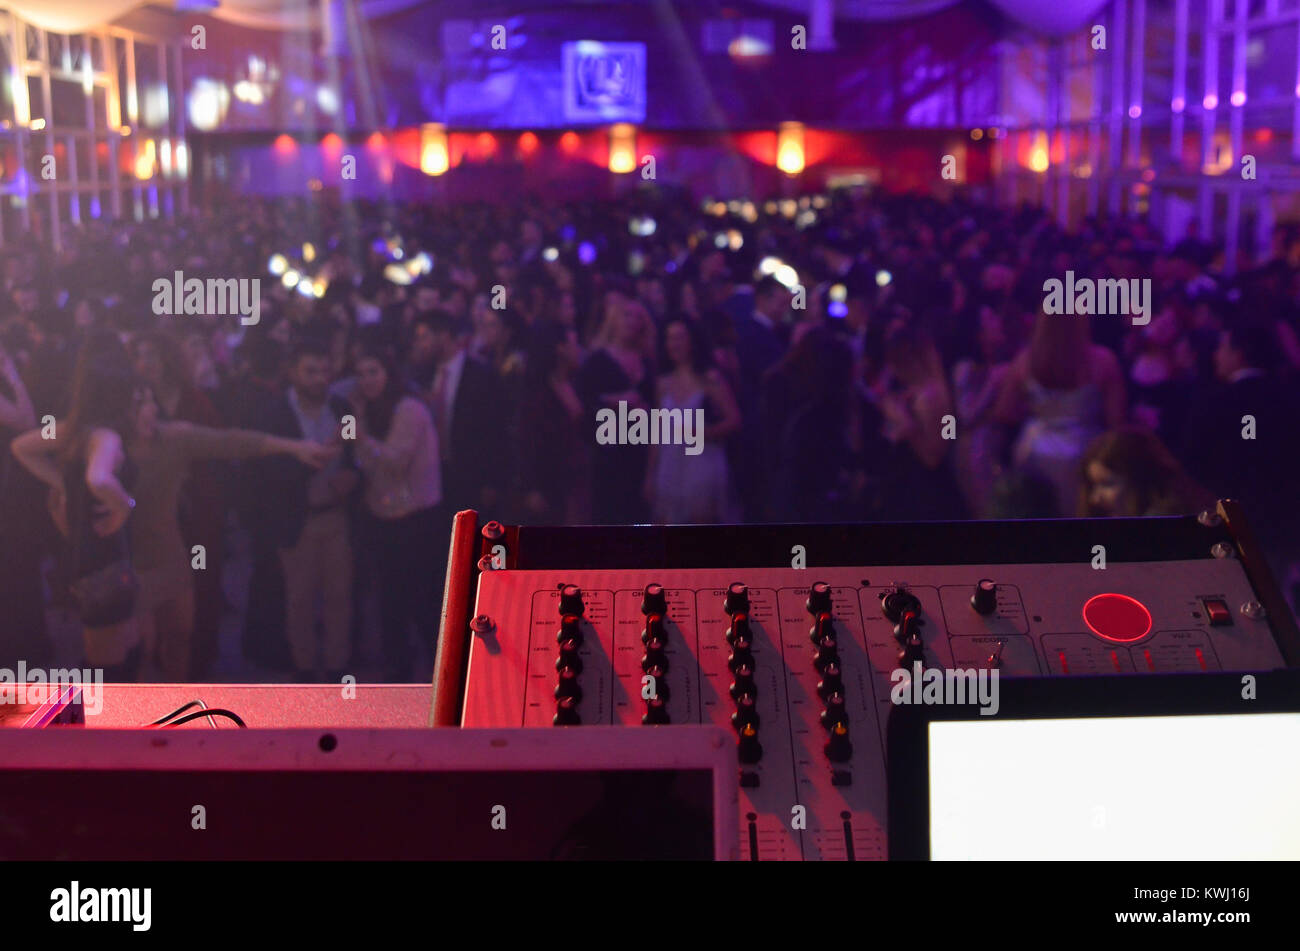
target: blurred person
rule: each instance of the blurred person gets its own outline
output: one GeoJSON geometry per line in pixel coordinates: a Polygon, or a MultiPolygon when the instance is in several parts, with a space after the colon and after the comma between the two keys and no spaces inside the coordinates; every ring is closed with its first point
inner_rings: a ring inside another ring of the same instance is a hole
{"type": "Polygon", "coordinates": [[[1211,502],[1207,495],[1193,484],[1177,461],[1155,434],[1146,428],[1131,426],[1102,433],[1088,447],[1081,461],[1082,475],[1078,515],[1082,517],[1121,517],[1195,514],[1211,502]]]}
{"type": "Polygon", "coordinates": [[[460,509],[491,510],[499,501],[504,485],[508,481],[506,455],[508,441],[503,435],[512,409],[499,377],[491,367],[467,353],[457,320],[446,311],[434,311],[424,318],[432,332],[432,352],[435,368],[427,394],[427,402],[435,425],[442,474],[440,488],[451,514],[460,509]]]}
{"type": "Polygon", "coordinates": [[[1009,442],[1007,428],[992,417],[992,411],[1016,350],[1016,343],[1000,313],[991,306],[980,307],[976,356],[958,361],[953,370],[953,391],[958,430],[954,453],[954,470],[969,512],[976,518],[991,518],[994,486],[1004,470],[1004,461],[1009,442]]]}
{"type": "Polygon", "coordinates": [[[735,353],[738,372],[736,398],[743,428],[735,442],[737,486],[747,513],[757,517],[767,491],[764,466],[752,465],[752,460],[760,458],[767,428],[762,415],[764,375],[784,356],[788,335],[784,322],[791,305],[790,291],[774,277],[767,275],[754,286],[752,311],[735,322],[735,353]]]}
{"type": "Polygon", "coordinates": [[[1193,476],[1219,498],[1232,498],[1241,502],[1266,550],[1291,560],[1300,560],[1300,514],[1294,487],[1296,420],[1300,410],[1294,379],[1289,380],[1278,370],[1282,363],[1274,322],[1232,313],[1213,353],[1217,383],[1198,392],[1189,410],[1183,440],[1183,455],[1193,476]]]}
{"type": "Polygon", "coordinates": [[[289,439],[305,439],[326,447],[342,446],[342,454],[314,472],[290,457],[264,460],[258,476],[263,491],[277,501],[266,530],[275,534],[285,584],[285,624],[293,667],[300,681],[310,682],[323,670],[324,682],[339,682],[350,659],[354,570],[349,501],[361,478],[353,465],[353,442],[342,438],[343,419],[353,411],[347,401],[330,393],[330,352],[326,341],[307,337],[296,344],[289,362],[289,386],[284,395],[266,405],[261,429],[289,439]],[[317,601],[323,638],[316,635],[317,601]]]}
{"type": "MultiPolygon", "coordinates": [[[[597,411],[605,407],[618,411],[620,403],[626,403],[628,409],[649,409],[653,392],[651,351],[653,327],[645,310],[619,286],[605,292],[602,324],[578,373],[577,388],[585,406],[593,443],[597,411]]],[[[641,523],[647,519],[644,501],[638,490],[643,486],[648,464],[648,446],[630,445],[594,445],[592,517],[599,524],[641,523]]]]}
{"type": "MultiPolygon", "coordinates": [[[[194,628],[194,572],[205,568],[206,552],[196,553],[183,540],[178,519],[179,498],[192,464],[198,460],[250,458],[277,453],[291,454],[307,466],[320,466],[329,459],[329,451],[310,443],[279,438],[246,430],[221,430],[179,422],[163,422],[149,385],[134,377],[129,421],[115,441],[104,432],[99,434],[112,452],[131,462],[136,500],[129,505],[133,519],[130,558],[140,583],[135,616],[139,623],[139,638],[144,651],[141,661],[146,673],[160,673],[173,683],[194,680],[196,663],[191,644],[194,628]]],[[[109,498],[121,502],[112,480],[105,481],[109,498]]],[[[20,439],[40,434],[38,429],[20,439]]]]}
{"type": "Polygon", "coordinates": [[[356,461],[364,476],[363,502],[377,564],[386,681],[407,682],[413,674],[412,628],[431,651],[437,640],[437,622],[449,532],[449,515],[444,507],[438,436],[427,406],[407,391],[390,351],[368,348],[357,361],[357,383],[354,400],[357,429],[356,461]]]}
{"type": "Polygon", "coordinates": [[[1090,318],[1038,314],[1029,344],[1012,360],[993,411],[993,418],[1005,424],[1022,427],[1012,449],[1012,464],[1054,486],[1058,515],[1064,517],[1075,510],[1079,487],[1078,463],[1090,441],[1106,429],[1118,428],[1126,422],[1127,408],[1123,373],[1114,354],[1105,347],[1091,343],[1090,318]]]}
{"type": "MultiPolygon", "coordinates": [[[[90,334],[84,343],[74,373],[70,410],[61,425],[55,420],[54,438],[45,438],[41,429],[32,429],[15,438],[10,446],[15,457],[34,476],[49,487],[49,513],[70,547],[69,583],[102,576],[131,560],[126,524],[136,504],[132,494],[136,470],[126,451],[126,439],[138,401],[138,387],[126,352],[115,334],[105,331],[90,334]]],[[[82,633],[86,665],[103,669],[105,682],[135,681],[141,653],[134,595],[121,587],[132,579],[119,577],[113,617],[83,618],[82,633]]]]}
{"type": "Polygon", "coordinates": [[[523,371],[525,356],[519,345],[524,329],[523,321],[513,311],[489,309],[480,319],[478,335],[479,349],[476,355],[495,371],[498,377],[508,385],[518,381],[523,371]]]}
{"type": "Polygon", "coordinates": [[[739,506],[727,459],[726,439],[741,429],[741,415],[726,381],[712,362],[702,328],[697,323],[679,319],[668,322],[662,335],[666,371],[656,381],[655,408],[681,412],[684,422],[687,417],[704,420],[703,431],[694,430],[695,438],[700,440],[698,453],[687,453],[684,445],[652,445],[643,493],[649,503],[652,520],[659,524],[728,523],[739,521],[739,506]]]}
{"type": "MultiPolygon", "coordinates": [[[[14,667],[19,659],[25,659],[30,667],[47,666],[53,652],[46,625],[42,571],[45,544],[42,484],[7,451],[0,455],[0,604],[6,605],[6,623],[0,627],[0,665],[14,667]]],[[[13,437],[36,426],[37,415],[22,376],[5,346],[0,342],[0,446],[8,446],[13,437]]]]}
{"type": "Polygon", "coordinates": [[[824,326],[813,326],[797,339],[787,354],[765,374],[764,415],[770,429],[760,458],[751,462],[769,468],[768,499],[764,512],[765,520],[783,522],[844,521],[847,508],[847,484],[852,458],[848,431],[853,384],[853,360],[849,347],[824,326]]]}
{"type": "MultiPolygon", "coordinates": [[[[197,461],[192,465],[179,495],[177,515],[187,549],[202,544],[206,553],[206,568],[194,578],[192,641],[194,679],[201,679],[217,659],[220,625],[226,602],[223,584],[226,551],[225,538],[226,495],[224,487],[230,480],[231,468],[214,461],[197,461]]],[[[211,401],[195,383],[194,368],[183,347],[173,336],[156,330],[134,335],[128,346],[137,376],[150,387],[158,404],[160,419],[183,421],[206,427],[220,427],[224,423],[211,401]]],[[[202,335],[198,335],[201,349],[205,350],[202,335]]]]}
{"type": "Polygon", "coordinates": [[[517,451],[524,516],[535,524],[584,524],[589,518],[591,440],[585,409],[573,381],[584,356],[575,329],[558,323],[541,323],[533,331],[519,407],[517,451]]]}
{"type": "Polygon", "coordinates": [[[882,434],[890,446],[883,491],[884,509],[880,515],[889,520],[947,520],[967,517],[951,466],[951,440],[944,438],[945,424],[954,417],[952,399],[939,351],[929,333],[911,322],[893,327],[885,342],[885,368],[875,396],[883,425],[882,434]]]}

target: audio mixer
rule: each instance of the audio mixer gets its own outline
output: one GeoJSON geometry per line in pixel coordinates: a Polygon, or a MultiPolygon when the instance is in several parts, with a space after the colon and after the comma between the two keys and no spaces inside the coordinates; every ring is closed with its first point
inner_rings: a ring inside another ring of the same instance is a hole
{"type": "Polygon", "coordinates": [[[886,726],[894,702],[923,699],[914,674],[935,669],[970,687],[966,702],[989,702],[998,678],[1262,671],[1300,663],[1300,637],[1232,502],[1196,518],[894,525],[571,528],[486,527],[468,532],[474,513],[458,515],[435,691],[435,721],[471,727],[576,728],[599,724],[644,729],[681,724],[721,724],[734,735],[739,776],[741,856],[760,860],[879,859],[887,856],[886,726]]]}

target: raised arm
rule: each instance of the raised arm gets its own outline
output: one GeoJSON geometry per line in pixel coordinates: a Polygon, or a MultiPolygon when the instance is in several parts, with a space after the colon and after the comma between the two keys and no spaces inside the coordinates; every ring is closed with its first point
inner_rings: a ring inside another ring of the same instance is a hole
{"type": "Polygon", "coordinates": [[[245,459],[280,454],[290,455],[309,466],[318,468],[329,462],[339,450],[304,440],[295,440],[253,430],[233,429],[219,429],[182,422],[168,422],[159,425],[159,435],[191,459],[245,459]]]}
{"type": "Polygon", "coordinates": [[[61,489],[63,485],[62,474],[53,457],[60,444],[54,439],[43,439],[40,428],[29,430],[14,438],[11,443],[11,451],[22,466],[47,485],[61,489]]]}
{"type": "Polygon", "coordinates": [[[117,473],[125,458],[121,438],[114,430],[99,428],[91,432],[87,445],[87,456],[85,480],[88,489],[97,500],[109,507],[110,511],[120,514],[123,523],[134,503],[118,478],[117,473]]]}

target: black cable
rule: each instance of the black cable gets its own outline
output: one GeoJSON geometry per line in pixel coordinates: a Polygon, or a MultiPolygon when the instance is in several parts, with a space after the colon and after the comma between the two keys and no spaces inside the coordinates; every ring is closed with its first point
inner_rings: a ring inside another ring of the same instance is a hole
{"type": "Polygon", "coordinates": [[[247,728],[243,720],[237,715],[231,711],[219,708],[213,708],[195,712],[181,717],[165,724],[166,727],[175,727],[187,722],[205,717],[211,717],[218,716],[227,718],[233,721],[241,728],[247,728]]]}
{"type": "Polygon", "coordinates": [[[190,708],[197,705],[202,706],[201,701],[194,700],[187,703],[161,718],[152,722],[150,726],[158,726],[163,724],[175,717],[180,715],[190,708]]]}
{"type": "MultiPolygon", "coordinates": [[[[162,726],[181,714],[186,710],[196,705],[205,710],[208,708],[202,699],[195,699],[150,724],[152,726],[162,726]]],[[[217,729],[215,721],[208,717],[209,723],[213,729],[217,729]]]]}

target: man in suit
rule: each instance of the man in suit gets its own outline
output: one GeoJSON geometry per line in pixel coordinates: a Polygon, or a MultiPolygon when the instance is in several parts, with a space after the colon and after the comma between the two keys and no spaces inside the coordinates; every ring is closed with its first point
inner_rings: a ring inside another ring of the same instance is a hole
{"type": "Polygon", "coordinates": [[[740,375],[737,399],[742,417],[742,429],[736,442],[737,452],[732,471],[736,474],[737,487],[749,519],[760,518],[766,493],[763,478],[766,467],[761,463],[766,422],[763,417],[763,376],[785,355],[789,329],[783,322],[791,304],[791,293],[774,277],[767,275],[754,286],[752,311],[736,321],[736,352],[740,375]]]}
{"type": "MultiPolygon", "coordinates": [[[[332,464],[314,472],[288,456],[257,460],[255,473],[260,494],[271,503],[262,510],[262,527],[277,548],[285,586],[285,625],[292,662],[300,681],[312,682],[323,665],[325,682],[339,681],[347,666],[351,648],[353,558],[348,504],[359,483],[359,474],[353,465],[351,441],[343,440],[344,453],[332,464]],[[323,641],[316,636],[317,600],[322,602],[323,641]]],[[[327,445],[340,442],[344,415],[354,412],[346,401],[329,394],[330,357],[326,343],[309,338],[296,344],[289,362],[289,387],[267,403],[260,415],[261,430],[290,438],[308,439],[327,445]]]]}
{"type": "Polygon", "coordinates": [[[1275,321],[1239,318],[1231,320],[1221,334],[1213,357],[1218,384],[1204,391],[1191,411],[1183,445],[1190,472],[1216,496],[1240,500],[1260,540],[1269,551],[1295,553],[1297,520],[1295,500],[1297,408],[1293,387],[1277,373],[1278,347],[1275,321]]]}
{"type": "Polygon", "coordinates": [[[506,463],[508,449],[505,422],[510,416],[501,382],[493,369],[467,352],[464,335],[454,316],[439,309],[417,318],[418,333],[427,333],[435,368],[426,395],[437,433],[441,458],[444,502],[448,515],[466,507],[488,512],[498,505],[507,482],[506,463]]]}

